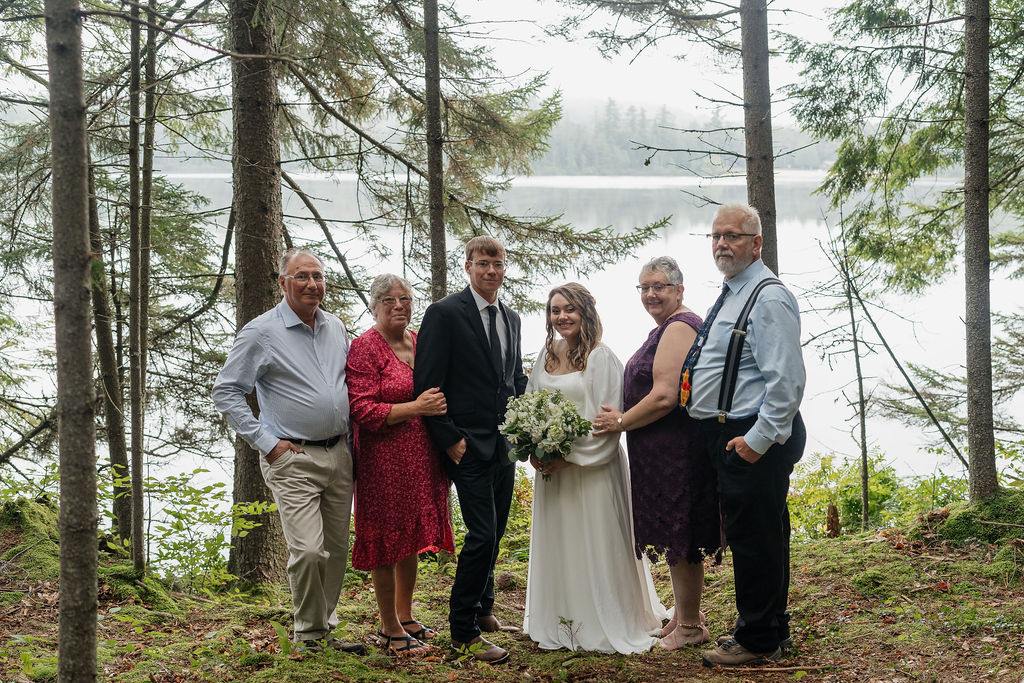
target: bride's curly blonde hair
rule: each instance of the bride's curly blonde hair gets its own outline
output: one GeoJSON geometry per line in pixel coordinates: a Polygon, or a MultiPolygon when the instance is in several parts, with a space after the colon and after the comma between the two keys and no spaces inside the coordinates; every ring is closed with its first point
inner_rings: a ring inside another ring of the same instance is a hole
{"type": "Polygon", "coordinates": [[[549,372],[554,369],[553,361],[557,358],[554,349],[555,333],[551,320],[551,300],[556,293],[561,295],[581,314],[581,327],[578,345],[567,350],[567,359],[570,365],[580,371],[585,370],[588,356],[601,340],[603,329],[596,307],[596,300],[582,284],[571,282],[552,289],[549,293],[545,310],[546,314],[545,323],[546,329],[545,352],[546,350],[545,370],[549,372]]]}

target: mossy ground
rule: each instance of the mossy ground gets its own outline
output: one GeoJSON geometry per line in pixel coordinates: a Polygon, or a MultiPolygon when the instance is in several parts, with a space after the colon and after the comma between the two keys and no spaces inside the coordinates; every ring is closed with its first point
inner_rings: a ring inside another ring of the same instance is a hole
{"type": "MultiPolygon", "coordinates": [[[[294,681],[738,681],[920,681],[1022,680],[1024,670],[1024,602],[1019,561],[1001,556],[1000,546],[977,539],[959,543],[889,530],[860,536],[809,542],[794,542],[791,605],[796,650],[790,657],[764,668],[725,671],[702,668],[699,649],[628,656],[540,651],[523,634],[498,634],[493,640],[513,651],[512,661],[496,669],[453,660],[446,653],[445,614],[455,564],[440,565],[431,559],[422,561],[416,613],[423,621],[441,628],[436,655],[416,661],[396,660],[373,646],[365,658],[330,652],[303,656],[285,654],[271,621],[289,626],[289,599],[284,589],[253,596],[191,597],[169,592],[151,578],[141,583],[121,566],[107,567],[100,580],[99,653],[103,681],[244,681],[279,683],[294,681]]],[[[5,505],[0,532],[0,596],[11,596],[0,602],[0,682],[56,680],[57,591],[52,572],[57,556],[45,561],[25,546],[51,536],[30,523],[44,512],[10,517],[5,505]],[[21,561],[45,569],[37,577],[21,561]],[[29,528],[19,529],[16,519],[30,518],[29,528]]],[[[340,607],[343,637],[362,640],[375,631],[375,605],[369,581],[353,572],[340,607]]],[[[705,609],[713,636],[726,632],[734,618],[732,573],[727,554],[725,565],[707,569],[705,609]]],[[[515,575],[514,587],[499,592],[496,612],[503,621],[521,624],[527,563],[522,559],[504,559],[499,568],[515,575]]],[[[667,567],[657,564],[654,576],[664,599],[669,597],[667,567]]],[[[930,522],[933,535],[947,517],[941,514],[930,522]]],[[[506,554],[510,558],[523,558],[513,543],[506,554]]],[[[1001,548],[1012,547],[1016,541],[1004,534],[1001,548]]]]}

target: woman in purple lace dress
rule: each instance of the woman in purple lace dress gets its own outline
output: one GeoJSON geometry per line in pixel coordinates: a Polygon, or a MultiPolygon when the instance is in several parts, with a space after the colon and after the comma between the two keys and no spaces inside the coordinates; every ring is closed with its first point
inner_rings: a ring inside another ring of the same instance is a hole
{"type": "Polygon", "coordinates": [[[625,431],[629,458],[636,555],[646,552],[652,560],[663,554],[670,567],[675,608],[672,618],[662,631],[661,648],[670,649],[707,642],[709,636],[700,607],[705,557],[721,552],[722,538],[715,474],[699,443],[697,425],[684,410],[677,410],[679,377],[684,359],[702,322],[701,318],[683,305],[683,276],[674,259],[666,256],[654,258],[642,268],[637,287],[641,301],[658,326],[624,367],[624,413],[609,408],[594,419],[595,433],[625,431]]]}

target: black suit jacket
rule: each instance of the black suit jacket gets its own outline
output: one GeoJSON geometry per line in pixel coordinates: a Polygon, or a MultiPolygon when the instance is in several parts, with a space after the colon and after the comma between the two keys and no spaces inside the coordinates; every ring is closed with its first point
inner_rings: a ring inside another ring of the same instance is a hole
{"type": "Polygon", "coordinates": [[[439,387],[446,397],[447,411],[445,415],[424,418],[434,441],[442,451],[465,437],[468,451],[465,456],[488,460],[497,454],[505,455],[505,439],[496,431],[504,419],[508,398],[523,394],[528,380],[523,370],[520,338],[521,322],[517,313],[504,305],[500,306],[508,334],[504,367],[501,377],[491,363],[489,342],[472,291],[468,288],[449,296],[427,307],[418,335],[414,374],[415,396],[432,387],[439,387]]]}

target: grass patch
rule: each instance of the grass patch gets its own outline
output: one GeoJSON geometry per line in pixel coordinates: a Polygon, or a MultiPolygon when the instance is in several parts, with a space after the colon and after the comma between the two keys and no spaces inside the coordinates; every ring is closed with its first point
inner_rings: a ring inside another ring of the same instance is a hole
{"type": "MultiPolygon", "coordinates": [[[[514,653],[509,665],[493,668],[449,656],[446,610],[455,565],[422,560],[415,615],[440,631],[434,656],[416,661],[397,660],[373,646],[364,658],[336,652],[297,655],[284,652],[271,621],[290,627],[291,600],[285,586],[262,587],[258,593],[184,596],[150,577],[138,577],[116,557],[102,556],[99,620],[99,679],[129,683],[184,681],[249,681],[260,683],[355,681],[407,682],[462,681],[699,681],[875,680],[1019,680],[1024,672],[1024,599],[1011,536],[1000,547],[972,536],[952,542],[939,534],[933,523],[928,537],[912,538],[895,529],[843,538],[796,542],[792,549],[791,626],[797,647],[791,656],[755,673],[702,668],[699,648],[627,656],[538,650],[526,634],[495,633],[493,640],[514,653]]],[[[0,681],[56,680],[57,594],[48,567],[56,567],[56,556],[28,552],[57,549],[46,523],[57,519],[43,503],[4,504],[0,535],[7,571],[0,573],[0,617],[8,633],[0,638],[0,681]]],[[[363,640],[378,629],[374,596],[368,578],[351,573],[339,609],[341,638],[363,640]]],[[[728,553],[724,565],[707,567],[703,608],[713,637],[728,632],[736,618],[731,566],[728,553]]],[[[528,564],[517,548],[502,553],[498,571],[507,575],[497,595],[496,611],[502,622],[521,624],[528,564]]],[[[660,562],[652,567],[659,596],[670,602],[668,568],[660,562]]]]}

